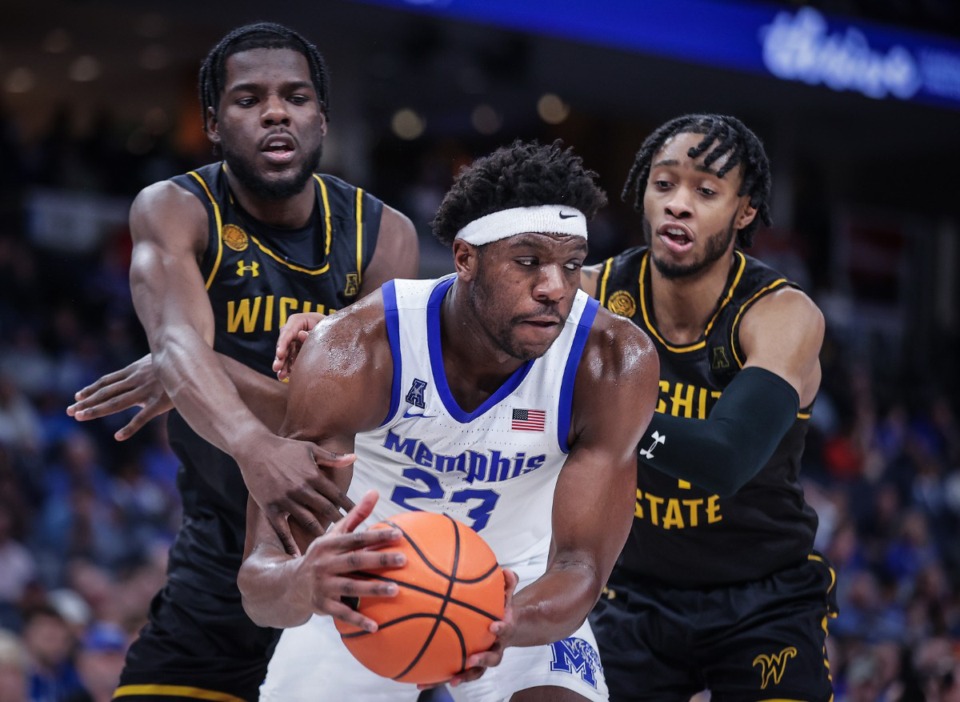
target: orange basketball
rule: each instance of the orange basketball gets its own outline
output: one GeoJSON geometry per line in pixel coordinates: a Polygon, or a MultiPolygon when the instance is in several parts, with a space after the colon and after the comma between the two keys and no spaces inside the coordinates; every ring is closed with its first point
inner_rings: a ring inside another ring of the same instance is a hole
{"type": "Polygon", "coordinates": [[[360,663],[375,673],[401,682],[428,684],[443,682],[464,669],[467,657],[490,647],[496,638],[489,630],[491,622],[501,619],[504,613],[505,580],[493,552],[484,540],[471,528],[445,515],[425,512],[407,512],[370,528],[396,527],[403,532],[404,538],[387,548],[407,554],[407,564],[399,568],[363,573],[364,577],[396,582],[400,592],[394,597],[361,599],[355,608],[378,623],[378,631],[371,633],[335,619],[343,642],[360,663]]]}

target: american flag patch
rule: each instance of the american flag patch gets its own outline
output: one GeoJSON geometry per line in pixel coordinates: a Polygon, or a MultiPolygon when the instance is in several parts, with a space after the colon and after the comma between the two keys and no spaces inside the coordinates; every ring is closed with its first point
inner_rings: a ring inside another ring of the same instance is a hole
{"type": "Polygon", "coordinates": [[[545,431],[545,411],[541,410],[525,409],[513,409],[511,429],[522,431],[545,431]]]}

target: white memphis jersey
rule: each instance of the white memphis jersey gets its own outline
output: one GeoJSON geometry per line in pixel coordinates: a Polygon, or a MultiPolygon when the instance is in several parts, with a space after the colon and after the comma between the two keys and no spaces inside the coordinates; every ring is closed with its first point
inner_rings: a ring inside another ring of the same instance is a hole
{"type": "Polygon", "coordinates": [[[563,330],[544,356],[522,364],[483,404],[470,413],[460,408],[449,390],[440,347],[440,308],[444,295],[454,281],[453,275],[433,281],[396,280],[385,284],[382,289],[394,369],[390,412],[379,429],[356,436],[357,461],[349,494],[355,501],[370,488],[381,494],[371,521],[379,521],[401,512],[419,510],[444,513],[474,528],[492,547],[501,565],[508,566],[547,556],[551,537],[553,497],[558,475],[567,455],[574,381],[586,339],[597,312],[597,302],[579,290],[563,330]]]}

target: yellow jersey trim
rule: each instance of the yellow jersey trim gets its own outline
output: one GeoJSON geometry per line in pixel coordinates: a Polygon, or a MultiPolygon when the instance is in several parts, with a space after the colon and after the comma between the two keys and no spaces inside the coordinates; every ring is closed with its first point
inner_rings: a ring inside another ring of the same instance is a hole
{"type": "Polygon", "coordinates": [[[315,179],[319,185],[324,211],[325,239],[325,254],[328,258],[332,247],[332,236],[331,213],[327,188],[323,180],[317,174],[313,174],[315,179]]]}
{"type": "Polygon", "coordinates": [[[198,700],[206,700],[212,702],[244,702],[243,699],[227,693],[187,686],[152,684],[142,684],[138,685],[125,685],[120,687],[114,692],[113,699],[131,696],[148,696],[152,695],[157,696],[179,697],[198,700]]]}
{"type": "Polygon", "coordinates": [[[646,327],[667,350],[674,353],[687,353],[701,349],[706,346],[706,339],[720,314],[730,301],[743,275],[746,265],[746,257],[739,251],[733,251],[737,262],[737,268],[734,278],[714,313],[702,332],[702,339],[692,344],[683,346],[675,346],[668,343],[658,331],[652,321],[647,308],[647,299],[645,282],[650,254],[648,250],[642,258],[639,278],[639,282],[641,311],[646,327]]]}
{"type": "Polygon", "coordinates": [[[599,288],[597,292],[597,299],[601,305],[606,306],[607,288],[609,277],[612,267],[613,259],[611,258],[604,262],[599,288]]]}
{"type": "Polygon", "coordinates": [[[358,187],[356,191],[355,216],[356,228],[356,267],[358,282],[358,289],[362,282],[362,273],[363,231],[363,216],[362,203],[363,189],[358,187]]]}
{"type": "Polygon", "coordinates": [[[202,187],[213,207],[217,230],[217,252],[212,269],[205,282],[205,289],[209,290],[212,284],[220,265],[222,258],[223,247],[222,232],[222,221],[219,207],[207,184],[197,171],[191,171],[187,174],[194,178],[202,187]]]}

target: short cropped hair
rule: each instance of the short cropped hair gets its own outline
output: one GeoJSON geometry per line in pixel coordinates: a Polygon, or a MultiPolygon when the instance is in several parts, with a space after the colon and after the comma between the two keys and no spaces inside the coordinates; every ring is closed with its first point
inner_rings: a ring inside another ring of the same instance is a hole
{"type": "Polygon", "coordinates": [[[743,176],[738,195],[748,195],[752,206],[757,210],[757,216],[745,227],[737,232],[737,243],[742,248],[749,248],[760,222],[769,227],[772,223],[769,202],[771,187],[770,164],[762,143],[756,134],[735,117],[715,114],[689,114],[671,120],[662,125],[645,139],[636,155],[622,192],[622,200],[628,201],[630,191],[634,192],[633,208],[643,214],[643,196],[650,173],[652,159],[668,139],[680,133],[701,134],[705,136],[698,145],[689,150],[688,156],[695,159],[706,152],[704,162],[708,166],[726,154],[730,155],[727,161],[717,172],[719,178],[741,165],[743,176]]]}
{"type": "Polygon", "coordinates": [[[510,208],[555,204],[579,209],[589,221],[607,202],[607,195],[596,183],[597,173],[585,168],[581,159],[559,140],[547,145],[517,140],[507,147],[502,147],[462,169],[441,203],[431,225],[434,234],[442,243],[450,245],[459,231],[469,223],[488,214],[510,208]]]}

